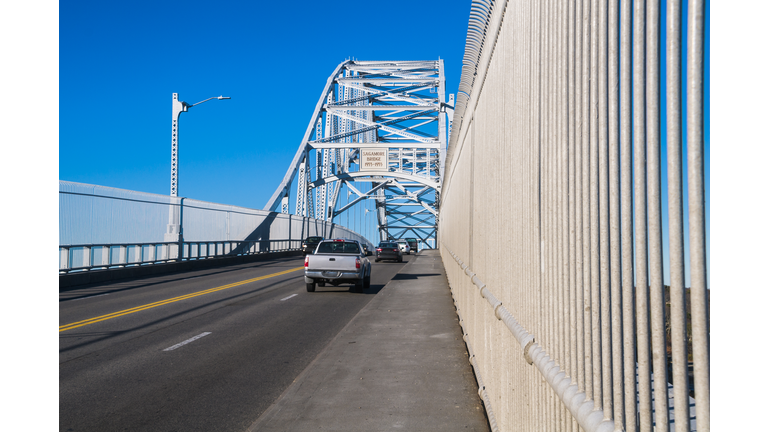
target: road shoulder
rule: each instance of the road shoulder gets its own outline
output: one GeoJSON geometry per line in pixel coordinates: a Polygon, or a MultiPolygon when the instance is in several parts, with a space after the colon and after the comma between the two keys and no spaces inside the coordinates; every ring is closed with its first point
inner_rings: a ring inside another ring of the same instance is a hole
{"type": "Polygon", "coordinates": [[[296,431],[317,430],[356,431],[413,430],[428,431],[489,430],[476,383],[470,364],[440,256],[436,251],[423,251],[412,259],[350,322],[300,375],[275,403],[267,409],[247,431],[296,431]]]}

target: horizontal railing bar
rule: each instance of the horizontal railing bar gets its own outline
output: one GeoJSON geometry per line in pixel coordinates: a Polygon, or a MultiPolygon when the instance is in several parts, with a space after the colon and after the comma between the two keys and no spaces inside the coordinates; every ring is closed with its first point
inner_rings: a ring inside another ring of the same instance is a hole
{"type": "MultiPolygon", "coordinates": [[[[180,242],[123,243],[105,244],[90,244],[60,245],[59,250],[66,250],[68,255],[72,249],[81,248],[92,250],[102,248],[108,249],[106,259],[111,262],[95,264],[89,266],[65,267],[59,267],[59,273],[65,273],[87,270],[106,270],[118,268],[133,267],[174,262],[193,261],[264,254],[269,253],[300,250],[302,240],[282,239],[272,239],[268,240],[231,240],[180,242]],[[157,252],[153,253],[153,257],[145,259],[142,251],[140,260],[130,260],[127,252],[124,260],[112,262],[112,248],[146,247],[145,246],[155,247],[160,246],[181,246],[181,256],[171,257],[158,259],[156,256],[157,252]],[[268,242],[270,247],[251,252],[250,247],[246,247],[243,251],[233,254],[232,251],[244,245],[255,245],[268,242]],[[218,245],[230,244],[229,252],[219,252],[218,245]],[[215,245],[214,249],[206,246],[204,255],[200,254],[201,245],[215,245]],[[197,246],[196,253],[192,253],[191,247],[197,246]],[[280,247],[279,243],[287,243],[286,247],[280,247]]],[[[92,260],[94,256],[90,255],[88,259],[92,260]]],[[[68,256],[67,263],[71,261],[68,256]]]]}
{"type": "Polygon", "coordinates": [[[606,418],[603,409],[594,409],[595,405],[594,400],[588,400],[585,391],[579,391],[578,386],[560,367],[535,340],[534,336],[526,331],[469,267],[460,260],[447,246],[446,249],[478,289],[481,296],[486,299],[493,309],[496,317],[504,323],[520,344],[527,363],[535,365],[570,412],[584,430],[588,432],[612,432],[615,428],[614,420],[606,418]]]}
{"type": "MultiPolygon", "coordinates": [[[[59,245],[59,248],[97,247],[103,247],[130,246],[163,245],[167,244],[176,245],[180,243],[177,241],[172,241],[170,242],[145,242],[137,243],[139,242],[117,243],[91,243],[75,244],[71,245],[67,244],[59,245]]],[[[291,239],[277,239],[273,240],[222,240],[200,241],[185,241],[182,243],[187,244],[226,243],[228,242],[233,243],[245,243],[268,242],[277,242],[286,241],[299,242],[303,240],[291,239]]]]}

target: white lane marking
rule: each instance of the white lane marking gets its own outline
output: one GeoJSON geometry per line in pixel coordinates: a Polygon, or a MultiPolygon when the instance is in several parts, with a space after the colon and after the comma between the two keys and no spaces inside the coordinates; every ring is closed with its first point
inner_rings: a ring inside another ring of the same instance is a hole
{"type": "Polygon", "coordinates": [[[284,301],[294,297],[298,295],[299,294],[294,294],[292,295],[287,297],[280,300],[280,301],[284,301]]]}
{"type": "Polygon", "coordinates": [[[204,332],[187,340],[165,349],[162,351],[170,351],[178,348],[210,334],[212,333],[210,332],[204,332]]]}
{"type": "Polygon", "coordinates": [[[105,294],[96,295],[82,298],[73,299],[72,301],[82,300],[96,297],[105,296],[109,295],[109,293],[105,293],[105,294]]]}

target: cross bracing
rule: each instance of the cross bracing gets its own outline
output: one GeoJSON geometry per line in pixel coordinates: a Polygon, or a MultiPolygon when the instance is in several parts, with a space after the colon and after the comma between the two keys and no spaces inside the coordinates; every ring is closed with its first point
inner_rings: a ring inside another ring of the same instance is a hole
{"type": "Polygon", "coordinates": [[[323,89],[299,148],[285,176],[265,208],[269,210],[308,216],[343,224],[352,211],[354,219],[369,216],[375,223],[375,234],[363,233],[377,238],[368,238],[374,243],[383,239],[413,237],[422,240],[423,247],[435,247],[437,219],[449,126],[454,107],[446,103],[443,61],[384,61],[370,62],[347,60],[336,67],[323,89]]]}

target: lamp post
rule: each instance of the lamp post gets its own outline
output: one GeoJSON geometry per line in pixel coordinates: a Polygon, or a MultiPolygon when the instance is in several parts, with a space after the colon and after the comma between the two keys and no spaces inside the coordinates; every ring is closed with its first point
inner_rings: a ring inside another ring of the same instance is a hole
{"type": "Polygon", "coordinates": [[[195,106],[213,99],[223,100],[232,98],[221,96],[209,98],[194,104],[189,104],[178,99],[178,93],[173,93],[172,110],[172,149],[171,172],[171,196],[175,197],[178,196],[178,189],[179,185],[178,176],[179,154],[178,153],[179,117],[182,112],[187,112],[189,108],[195,106]]]}
{"type": "MultiPolygon", "coordinates": [[[[189,108],[214,99],[222,100],[232,98],[221,96],[209,98],[194,104],[189,104],[178,99],[178,93],[173,93],[172,108],[172,149],[171,172],[171,197],[178,197],[178,190],[179,184],[178,175],[179,155],[178,151],[179,117],[182,112],[187,112],[189,108]]],[[[176,206],[173,202],[169,208],[169,223],[164,238],[165,242],[179,243],[178,244],[168,248],[168,259],[171,259],[173,254],[180,262],[182,258],[182,253],[183,239],[181,230],[182,212],[181,206],[183,197],[176,206]]]]}

